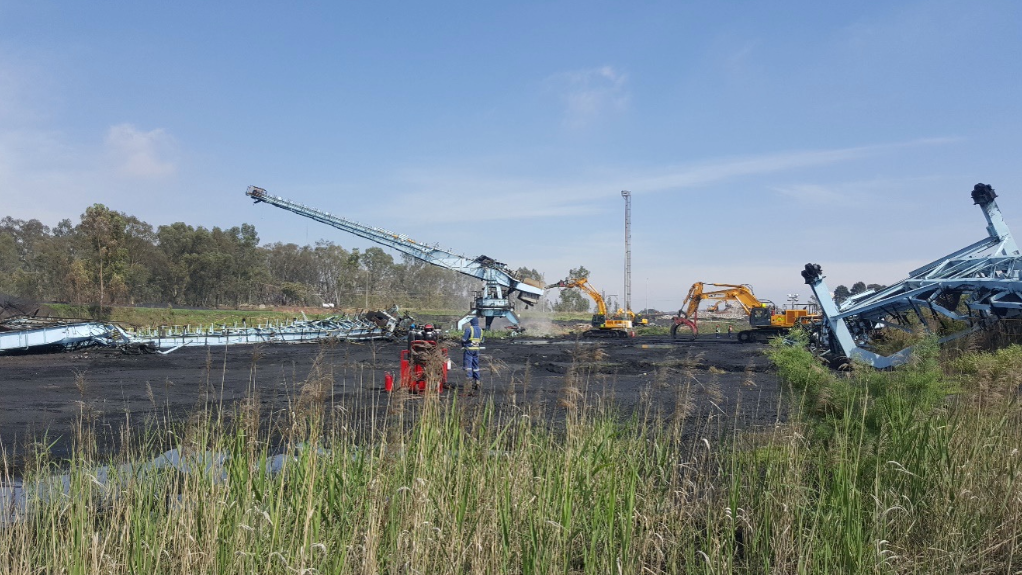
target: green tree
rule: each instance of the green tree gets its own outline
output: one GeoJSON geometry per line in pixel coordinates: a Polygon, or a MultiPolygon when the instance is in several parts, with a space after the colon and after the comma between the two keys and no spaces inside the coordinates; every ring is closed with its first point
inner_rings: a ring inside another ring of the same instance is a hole
{"type": "Polygon", "coordinates": [[[53,288],[45,280],[38,256],[39,251],[50,239],[50,229],[37,219],[25,220],[14,219],[8,216],[0,220],[0,234],[8,238],[3,249],[7,252],[3,257],[7,260],[5,278],[1,283],[6,286],[6,290],[31,299],[44,299],[53,288]]]}
{"type": "Polygon", "coordinates": [[[11,294],[14,290],[14,283],[13,279],[15,275],[21,268],[21,261],[18,252],[15,239],[12,234],[0,230],[0,294],[11,294]]]}
{"type": "Polygon", "coordinates": [[[311,255],[314,278],[313,285],[320,298],[325,301],[340,306],[341,276],[345,262],[350,255],[348,251],[330,241],[321,240],[316,243],[311,255]]]}
{"type": "Polygon", "coordinates": [[[79,227],[90,249],[90,259],[98,281],[99,318],[102,318],[105,301],[105,290],[108,276],[119,276],[115,285],[120,286],[123,279],[119,277],[121,264],[126,255],[122,242],[124,238],[125,222],[123,215],[99,203],[87,208],[81,219],[79,227]]]}
{"type": "Polygon", "coordinates": [[[395,275],[395,264],[392,256],[379,247],[370,247],[361,254],[360,262],[365,272],[364,301],[365,307],[370,307],[370,295],[377,299],[377,304],[381,305],[382,301],[392,297],[391,281],[395,275]]]}
{"type": "Polygon", "coordinates": [[[307,301],[309,296],[309,290],[306,284],[295,282],[284,282],[281,286],[281,291],[284,305],[293,305],[302,306],[307,305],[307,301]]]}
{"type": "Polygon", "coordinates": [[[33,257],[42,283],[45,287],[41,292],[40,299],[63,301],[72,301],[78,304],[86,303],[91,289],[91,275],[87,268],[88,248],[83,240],[79,231],[69,220],[63,220],[53,231],[51,237],[36,246],[36,252],[33,257]],[[73,267],[77,264],[73,283],[69,280],[73,267]]]}
{"type": "Polygon", "coordinates": [[[157,244],[162,263],[154,272],[154,281],[157,285],[163,300],[169,303],[178,304],[184,301],[189,282],[188,267],[184,259],[187,255],[195,253],[196,232],[194,228],[182,222],[177,222],[172,224],[158,227],[156,234],[157,244]]]}
{"type": "MultiPolygon", "coordinates": [[[[553,310],[561,312],[584,312],[590,310],[590,299],[577,288],[561,289],[558,300],[554,303],[553,310]]],[[[571,281],[588,278],[590,272],[583,265],[577,268],[571,269],[567,279],[571,281]]]]}
{"type": "Polygon", "coordinates": [[[833,298],[835,303],[839,304],[849,297],[851,294],[850,290],[844,285],[838,285],[834,291],[833,298]]]}
{"type": "Polygon", "coordinates": [[[525,267],[520,267],[514,270],[514,275],[523,280],[528,279],[534,280],[542,283],[544,279],[543,275],[538,270],[525,267]]]}

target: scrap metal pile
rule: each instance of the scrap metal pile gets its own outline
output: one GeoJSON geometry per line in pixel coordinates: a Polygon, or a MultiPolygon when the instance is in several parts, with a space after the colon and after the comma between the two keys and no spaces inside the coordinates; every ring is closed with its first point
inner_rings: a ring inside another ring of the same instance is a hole
{"type": "Polygon", "coordinates": [[[56,320],[21,317],[0,322],[0,354],[39,353],[82,350],[96,347],[117,348],[127,353],[167,353],[183,347],[200,346],[221,346],[266,343],[302,343],[330,340],[360,341],[392,338],[404,319],[395,317],[396,310],[384,311],[372,311],[352,317],[334,316],[317,320],[302,319],[289,322],[269,323],[253,326],[230,326],[213,324],[206,326],[167,326],[144,330],[126,330],[116,324],[90,321],[56,320]]]}

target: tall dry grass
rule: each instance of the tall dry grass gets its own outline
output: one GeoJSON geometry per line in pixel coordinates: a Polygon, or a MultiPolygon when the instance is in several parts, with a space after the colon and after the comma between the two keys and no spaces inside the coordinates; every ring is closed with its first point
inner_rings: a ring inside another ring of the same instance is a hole
{"type": "MultiPolygon", "coordinates": [[[[798,420],[755,430],[724,417],[692,421],[691,374],[658,371],[651,386],[677,386],[678,404],[669,412],[647,402],[634,413],[621,413],[585,392],[596,383],[582,361],[566,377],[568,407],[498,409],[491,401],[468,404],[456,395],[380,396],[359,371],[336,373],[324,364],[315,366],[286,411],[266,415],[252,404],[204,407],[184,425],[156,422],[127,445],[118,462],[147,461],[169,435],[181,458],[180,464],[102,468],[86,421],[80,430],[78,455],[60,469],[41,452],[23,478],[33,495],[27,515],[0,525],[0,572],[17,573],[1007,573],[1022,571],[1019,555],[1022,518],[1022,419],[1019,412],[1017,371],[997,367],[1022,357],[1016,349],[1007,359],[977,353],[941,366],[932,353],[899,372],[838,374],[819,369],[803,349],[773,348],[780,375],[791,385],[798,420]],[[360,389],[360,401],[390,402],[383,421],[374,421],[331,399],[336,386],[360,389]],[[983,401],[971,397],[973,383],[982,380],[983,401]]],[[[529,369],[511,376],[525,389],[529,369]]]]}

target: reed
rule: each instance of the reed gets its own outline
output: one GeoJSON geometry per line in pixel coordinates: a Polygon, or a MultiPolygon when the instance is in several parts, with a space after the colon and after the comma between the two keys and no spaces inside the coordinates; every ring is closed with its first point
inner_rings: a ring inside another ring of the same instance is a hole
{"type": "MultiPolygon", "coordinates": [[[[653,385],[677,385],[678,403],[673,410],[647,404],[623,414],[589,390],[601,384],[581,361],[565,378],[569,407],[467,402],[455,394],[379,395],[357,370],[337,373],[318,365],[284,411],[264,414],[250,403],[224,406],[210,401],[184,424],[161,418],[137,431],[115,458],[100,459],[86,417],[79,426],[77,456],[59,466],[41,449],[22,476],[32,501],[21,516],[0,523],[0,572],[21,573],[1018,573],[1022,517],[1022,431],[1016,370],[1002,369],[1001,362],[1016,362],[1020,351],[972,355],[941,363],[934,344],[912,365],[890,372],[821,370],[801,348],[770,348],[795,407],[791,420],[756,429],[732,416],[695,419],[684,371],[658,371],[653,385]],[[360,390],[360,401],[391,404],[379,421],[331,399],[337,385],[360,390]],[[168,441],[181,461],[143,465],[168,441]]],[[[528,375],[507,373],[521,383],[528,375]]]]}

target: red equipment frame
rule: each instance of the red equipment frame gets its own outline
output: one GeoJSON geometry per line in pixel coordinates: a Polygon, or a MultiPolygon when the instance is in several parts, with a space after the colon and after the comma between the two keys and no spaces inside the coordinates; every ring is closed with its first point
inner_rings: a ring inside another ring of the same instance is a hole
{"type": "Polygon", "coordinates": [[[426,392],[429,382],[425,364],[412,360],[412,351],[423,352],[431,348],[439,348],[443,359],[440,376],[435,391],[442,392],[446,385],[450,362],[447,347],[439,347],[439,342],[428,340],[413,340],[410,345],[411,349],[402,350],[400,356],[400,381],[401,387],[413,392],[426,392]]]}

